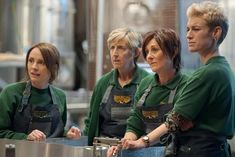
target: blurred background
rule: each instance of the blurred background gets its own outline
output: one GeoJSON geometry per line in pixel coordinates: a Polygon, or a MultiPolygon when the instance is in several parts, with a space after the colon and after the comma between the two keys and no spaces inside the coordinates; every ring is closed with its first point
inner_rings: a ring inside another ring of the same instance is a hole
{"type": "MultiPolygon", "coordinates": [[[[169,27],[177,31],[182,41],[182,58],[184,66],[183,70],[190,73],[201,64],[197,55],[190,54],[187,49],[186,40],[186,9],[192,2],[199,2],[203,0],[103,0],[0,0],[0,89],[2,89],[6,84],[22,80],[24,77],[24,68],[25,54],[32,45],[39,42],[50,42],[57,46],[62,56],[61,63],[62,64],[58,78],[54,84],[62,88],[66,91],[68,104],[69,122],[79,124],[83,129],[83,120],[89,108],[89,99],[96,81],[105,73],[112,69],[109,54],[106,43],[107,37],[110,31],[118,27],[128,26],[143,34],[158,27],[169,27]]],[[[234,55],[235,47],[232,38],[235,34],[235,29],[232,27],[235,23],[235,6],[235,0],[216,0],[224,6],[229,19],[230,28],[227,36],[221,47],[221,53],[227,57],[231,64],[235,71],[234,55]]],[[[150,69],[141,57],[137,63],[148,70],[150,69]]]]}

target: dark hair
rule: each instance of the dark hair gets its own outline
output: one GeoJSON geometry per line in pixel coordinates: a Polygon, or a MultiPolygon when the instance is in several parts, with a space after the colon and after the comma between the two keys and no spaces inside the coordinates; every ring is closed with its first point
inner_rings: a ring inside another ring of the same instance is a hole
{"type": "Polygon", "coordinates": [[[179,37],[174,30],[167,28],[160,28],[153,31],[151,31],[145,34],[144,37],[142,48],[142,52],[145,59],[147,55],[145,51],[147,44],[154,38],[156,42],[157,42],[164,54],[170,57],[173,61],[173,65],[177,72],[178,71],[181,69],[181,43],[179,37]]]}
{"type": "Polygon", "coordinates": [[[38,43],[30,48],[27,53],[26,58],[26,67],[27,79],[29,79],[28,70],[28,59],[31,52],[34,48],[38,48],[40,51],[44,60],[45,64],[47,68],[50,72],[51,73],[51,77],[49,81],[49,83],[52,83],[54,81],[58,74],[58,72],[60,65],[60,55],[58,49],[53,45],[49,43],[38,43]]]}

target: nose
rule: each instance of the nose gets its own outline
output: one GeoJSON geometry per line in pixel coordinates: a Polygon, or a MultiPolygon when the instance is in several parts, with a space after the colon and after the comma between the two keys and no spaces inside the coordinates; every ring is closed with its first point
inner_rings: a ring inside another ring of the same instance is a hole
{"type": "Polygon", "coordinates": [[[32,65],[32,68],[37,69],[38,67],[38,65],[35,61],[32,65]]]}
{"type": "Polygon", "coordinates": [[[188,39],[192,38],[192,34],[190,30],[188,30],[186,34],[186,38],[188,39]]]}
{"type": "Polygon", "coordinates": [[[149,52],[146,57],[146,60],[149,61],[153,59],[153,57],[151,53],[152,52],[149,52]]]}
{"type": "Polygon", "coordinates": [[[112,51],[113,55],[118,55],[118,49],[115,47],[112,51]]]}

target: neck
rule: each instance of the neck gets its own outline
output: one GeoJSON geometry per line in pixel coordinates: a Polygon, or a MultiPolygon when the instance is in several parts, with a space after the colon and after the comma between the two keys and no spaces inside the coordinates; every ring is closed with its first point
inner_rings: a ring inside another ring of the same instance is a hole
{"type": "Polygon", "coordinates": [[[32,86],[39,89],[46,89],[48,87],[49,83],[43,83],[31,82],[32,86]]]}
{"type": "Polygon", "coordinates": [[[213,46],[213,47],[203,50],[205,51],[199,52],[200,58],[203,64],[204,64],[211,58],[217,56],[219,56],[219,50],[218,46],[213,46]]]}
{"type": "Polygon", "coordinates": [[[160,85],[162,85],[166,84],[169,80],[173,79],[176,73],[176,71],[177,70],[173,69],[167,72],[159,73],[158,74],[159,80],[158,80],[160,85]]]}
{"type": "Polygon", "coordinates": [[[213,57],[218,56],[220,55],[218,49],[216,49],[211,51],[200,53],[200,57],[201,61],[205,64],[209,59],[213,57]]]}
{"type": "Polygon", "coordinates": [[[122,87],[129,83],[131,82],[129,81],[131,81],[134,74],[135,67],[132,68],[125,71],[122,71],[118,70],[119,73],[118,78],[119,83],[122,87]]]}

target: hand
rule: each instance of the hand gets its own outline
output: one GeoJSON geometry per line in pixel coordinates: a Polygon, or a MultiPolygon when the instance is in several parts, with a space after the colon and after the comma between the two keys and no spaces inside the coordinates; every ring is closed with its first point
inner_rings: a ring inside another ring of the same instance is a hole
{"type": "Polygon", "coordinates": [[[46,135],[42,132],[39,130],[36,129],[34,130],[27,136],[27,140],[34,141],[42,141],[46,139],[46,135]]]}
{"type": "Polygon", "coordinates": [[[140,138],[138,140],[134,141],[135,140],[122,139],[122,148],[125,149],[135,149],[142,148],[146,147],[146,143],[140,138]]]}
{"type": "Polygon", "coordinates": [[[109,148],[107,152],[107,157],[112,157],[116,155],[118,155],[119,149],[121,147],[115,146],[113,146],[109,148]]]}
{"type": "Polygon", "coordinates": [[[81,136],[81,131],[78,127],[72,126],[68,132],[67,133],[66,137],[72,139],[79,139],[81,136]]]}

